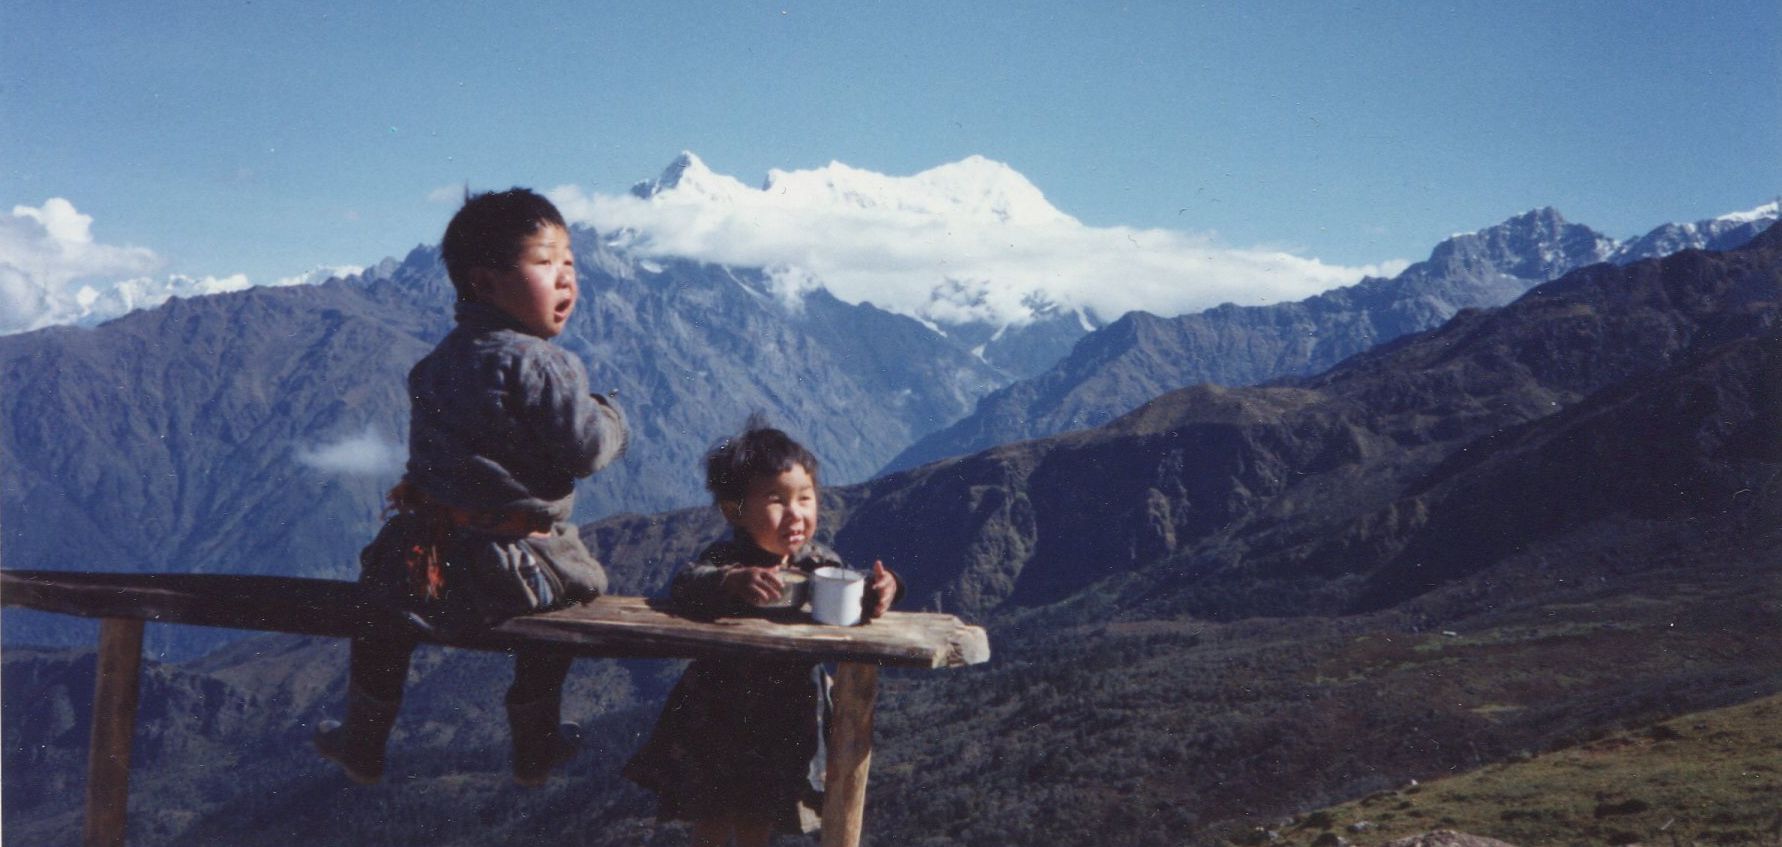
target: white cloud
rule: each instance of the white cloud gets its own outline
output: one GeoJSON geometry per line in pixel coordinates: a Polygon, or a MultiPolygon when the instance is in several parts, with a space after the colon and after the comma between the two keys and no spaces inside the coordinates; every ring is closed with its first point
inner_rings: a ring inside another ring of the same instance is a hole
{"type": "Polygon", "coordinates": [[[312,447],[299,447],[296,457],[301,464],[327,474],[347,476],[396,476],[402,472],[406,459],[406,448],[386,437],[375,428],[368,426],[362,433],[312,447]]]}
{"type": "MultiPolygon", "coordinates": [[[[79,212],[70,201],[60,197],[47,200],[42,207],[14,206],[10,216],[0,217],[0,336],[64,324],[93,325],[139,309],[155,307],[174,297],[191,297],[245,290],[254,284],[245,274],[195,277],[177,274],[158,276],[147,275],[164,265],[163,259],[147,248],[96,243],[91,233],[92,217],[79,212]]],[[[314,284],[332,277],[359,274],[363,269],[351,266],[324,266],[307,273],[277,280],[273,285],[314,284]]]]}
{"type": "Polygon", "coordinates": [[[146,248],[97,244],[91,236],[92,218],[77,211],[70,201],[58,197],[47,200],[41,207],[15,206],[8,216],[0,217],[0,334],[26,331],[54,324],[76,322],[120,299],[137,295],[128,283],[107,282],[103,280],[141,275],[162,265],[162,259],[146,248]]]}
{"type": "Polygon", "coordinates": [[[885,176],[835,163],[814,171],[772,171],[759,190],[708,169],[694,156],[685,153],[661,178],[625,196],[586,193],[570,185],[549,192],[567,216],[618,237],[621,245],[637,256],[674,257],[772,270],[788,294],[809,287],[813,278],[847,302],[870,301],[883,308],[944,324],[979,319],[999,324],[1019,323],[1028,318],[1033,295],[1110,320],[1132,309],[1174,316],[1227,302],[1258,304],[1295,300],[1372,275],[1391,275],[1406,266],[1400,262],[1364,267],[1337,266],[1277,249],[1230,247],[1208,234],[1172,230],[1087,226],[1050,205],[1036,187],[1009,166],[976,156],[908,177],[885,176]]]}

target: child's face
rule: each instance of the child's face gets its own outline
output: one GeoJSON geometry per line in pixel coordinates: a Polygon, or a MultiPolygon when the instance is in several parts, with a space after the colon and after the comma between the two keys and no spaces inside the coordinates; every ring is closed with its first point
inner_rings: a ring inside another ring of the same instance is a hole
{"type": "Polygon", "coordinates": [[[544,338],[553,338],[562,332],[576,304],[578,288],[569,235],[563,228],[547,224],[520,242],[514,265],[506,270],[476,269],[474,280],[479,299],[500,309],[519,322],[531,333],[544,338]]]}
{"type": "Polygon", "coordinates": [[[818,518],[817,491],[815,481],[804,467],[796,465],[776,476],[757,477],[751,481],[740,502],[725,504],[725,514],[729,521],[761,548],[782,557],[794,555],[807,543],[816,530],[818,518]]]}

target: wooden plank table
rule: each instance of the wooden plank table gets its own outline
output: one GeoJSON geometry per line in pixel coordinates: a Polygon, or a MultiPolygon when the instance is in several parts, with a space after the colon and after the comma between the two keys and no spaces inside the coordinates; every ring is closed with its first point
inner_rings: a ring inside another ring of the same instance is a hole
{"type": "MultiPolygon", "coordinates": [[[[504,651],[523,645],[542,645],[584,657],[627,658],[779,657],[836,662],[822,829],[823,847],[857,846],[862,824],[879,666],[943,669],[988,662],[989,646],[985,631],[945,614],[893,612],[864,626],[842,628],[815,624],[804,613],[710,619],[682,616],[658,603],[635,597],[603,597],[582,606],[514,619],[472,637],[431,641],[456,648],[504,651]]],[[[190,574],[140,574],[0,570],[0,604],[101,619],[87,796],[86,845],[123,845],[130,750],[135,716],[144,623],[149,621],[344,638],[396,624],[389,612],[363,598],[355,582],[303,578],[190,574]]]]}

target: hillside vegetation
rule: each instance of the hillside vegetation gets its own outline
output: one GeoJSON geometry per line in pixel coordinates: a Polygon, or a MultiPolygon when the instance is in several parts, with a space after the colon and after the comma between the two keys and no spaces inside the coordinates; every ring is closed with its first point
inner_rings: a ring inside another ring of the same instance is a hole
{"type": "Polygon", "coordinates": [[[1287,845],[1314,844],[1336,832],[1363,844],[1417,834],[1434,825],[1497,838],[1521,845],[1578,843],[1633,844],[1767,845],[1782,843],[1782,700],[1770,697],[1732,707],[1687,714],[1634,730],[1613,733],[1578,745],[1491,765],[1464,775],[1406,786],[1293,818],[1268,837],[1266,829],[1250,840],[1287,845]]]}

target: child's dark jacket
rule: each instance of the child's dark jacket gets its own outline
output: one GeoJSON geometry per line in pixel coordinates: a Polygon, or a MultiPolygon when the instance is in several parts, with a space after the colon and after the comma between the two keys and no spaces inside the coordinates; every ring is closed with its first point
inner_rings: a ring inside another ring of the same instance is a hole
{"type": "MultiPolygon", "coordinates": [[[[659,794],[659,818],[692,820],[735,816],[769,821],[781,832],[810,832],[818,826],[824,780],[824,730],[828,717],[828,676],[819,664],[797,660],[701,659],[692,663],[670,694],[651,738],[626,766],[624,776],[659,794]]],[[[736,566],[774,566],[779,557],[745,540],[726,539],[710,545],[672,580],[670,592],[676,607],[692,614],[715,615],[752,612],[753,608],[721,590],[723,574],[736,566]]],[[[831,549],[812,542],[791,561],[790,565],[806,572],[843,564],[831,549]]]]}
{"type": "Polygon", "coordinates": [[[421,604],[411,591],[405,553],[420,542],[426,517],[408,512],[394,516],[361,555],[363,581],[390,598],[401,601],[439,625],[473,625],[589,599],[606,590],[606,574],[570,524],[575,480],[610,464],[626,448],[627,432],[622,413],[604,398],[591,393],[582,364],[562,348],[528,332],[498,308],[473,302],[457,304],[455,328],[410,371],[411,416],[406,484],[419,489],[429,501],[466,514],[508,516],[550,531],[542,535],[454,526],[440,547],[447,584],[442,599],[421,604]]]}

